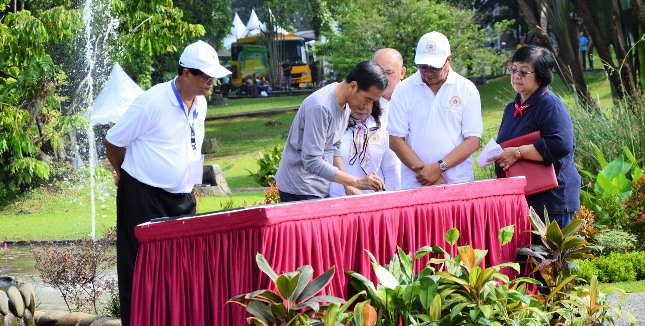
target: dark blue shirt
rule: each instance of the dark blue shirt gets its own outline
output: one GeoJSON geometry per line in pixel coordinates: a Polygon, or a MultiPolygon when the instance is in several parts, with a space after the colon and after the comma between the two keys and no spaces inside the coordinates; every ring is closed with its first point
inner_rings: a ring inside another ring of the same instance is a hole
{"type": "MultiPolygon", "coordinates": [[[[504,111],[497,139],[498,143],[539,130],[542,138],[532,143],[544,159],[544,165],[553,164],[558,182],[558,187],[550,191],[536,194],[526,197],[528,204],[534,208],[538,214],[542,216],[545,206],[549,214],[561,214],[577,211],[580,207],[580,199],[581,179],[574,162],[575,140],[571,118],[562,100],[550,91],[547,86],[541,86],[523,103],[530,105],[514,117],[515,103],[520,104],[520,94],[516,96],[515,100],[507,105],[504,111]]],[[[495,168],[498,178],[500,175],[500,169],[497,163],[495,168]]]]}

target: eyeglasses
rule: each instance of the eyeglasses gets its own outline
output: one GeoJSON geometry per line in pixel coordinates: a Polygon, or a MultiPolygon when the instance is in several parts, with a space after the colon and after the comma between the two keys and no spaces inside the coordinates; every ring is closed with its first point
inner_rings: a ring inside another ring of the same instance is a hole
{"type": "Polygon", "coordinates": [[[511,67],[509,67],[508,70],[511,75],[516,74],[519,76],[523,78],[530,74],[536,73],[534,72],[527,72],[515,69],[511,67]]]}
{"type": "Polygon", "coordinates": [[[209,76],[201,71],[202,70],[191,68],[185,68],[192,74],[196,76],[200,76],[206,83],[211,83],[213,80],[214,82],[215,77],[213,77],[209,76]]]}
{"type": "Polygon", "coordinates": [[[428,72],[436,73],[440,72],[443,68],[443,66],[441,67],[435,67],[428,65],[423,64],[419,64],[418,66],[417,64],[417,69],[421,71],[428,72]]]}

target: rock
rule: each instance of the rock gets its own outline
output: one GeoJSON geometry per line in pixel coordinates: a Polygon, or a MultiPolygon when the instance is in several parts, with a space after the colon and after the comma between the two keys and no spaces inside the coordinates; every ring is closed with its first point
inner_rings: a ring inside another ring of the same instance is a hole
{"type": "Polygon", "coordinates": [[[214,153],[219,152],[220,148],[220,147],[216,138],[212,138],[210,139],[205,139],[203,142],[201,152],[205,154],[210,153],[214,153]]]}
{"type": "Polygon", "coordinates": [[[16,287],[12,286],[7,290],[7,294],[9,301],[9,309],[14,316],[21,318],[23,315],[25,309],[25,305],[23,301],[22,296],[19,290],[16,287]]]}
{"type": "Polygon", "coordinates": [[[4,318],[4,325],[7,326],[18,326],[18,321],[16,317],[13,314],[9,313],[4,318]]]}
{"type": "Polygon", "coordinates": [[[94,322],[98,320],[103,318],[107,318],[108,317],[97,315],[92,315],[82,319],[78,322],[77,326],[88,326],[92,324],[94,322]]]}
{"type": "Polygon", "coordinates": [[[70,312],[60,316],[55,324],[57,326],[74,326],[78,324],[80,320],[91,316],[93,315],[82,312],[70,312]]]}
{"type": "Polygon", "coordinates": [[[36,324],[33,315],[29,309],[25,309],[24,314],[22,318],[22,322],[21,325],[28,326],[36,326],[36,324]]]}
{"type": "Polygon", "coordinates": [[[35,291],[31,283],[26,283],[21,286],[19,290],[21,294],[25,307],[31,311],[35,311],[36,301],[35,295],[35,291]]]}
{"type": "Polygon", "coordinates": [[[110,317],[103,317],[91,323],[89,326],[120,326],[122,325],[120,319],[118,319],[110,317]]]}
{"type": "Polygon", "coordinates": [[[69,312],[61,311],[48,311],[38,318],[38,325],[41,326],[51,326],[56,325],[57,321],[63,316],[69,312]]]}
{"type": "Polygon", "coordinates": [[[46,313],[43,311],[35,311],[34,314],[34,319],[38,324],[39,319],[46,313]]]}
{"type": "Polygon", "coordinates": [[[196,189],[199,194],[203,196],[226,196],[231,194],[230,188],[229,188],[225,178],[221,169],[217,164],[210,165],[204,166],[202,185],[198,185],[196,189]]]}
{"type": "Polygon", "coordinates": [[[9,314],[9,308],[8,297],[6,293],[4,291],[0,290],[0,315],[5,315],[9,314]]]}

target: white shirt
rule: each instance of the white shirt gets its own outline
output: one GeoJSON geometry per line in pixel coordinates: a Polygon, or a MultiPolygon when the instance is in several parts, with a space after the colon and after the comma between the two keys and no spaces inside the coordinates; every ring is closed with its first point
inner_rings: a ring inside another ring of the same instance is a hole
{"type": "MultiPolygon", "coordinates": [[[[348,128],[342,136],[340,146],[334,155],[343,158],[344,167],[346,172],[354,176],[362,178],[374,171],[384,181],[386,190],[400,190],[400,173],[401,163],[397,156],[389,147],[389,137],[382,123],[381,128],[368,132],[368,138],[371,159],[371,163],[367,171],[364,171],[360,164],[360,159],[356,160],[353,165],[349,163],[350,159],[350,148],[353,143],[353,130],[348,128]]],[[[330,189],[330,197],[338,197],[346,195],[343,185],[332,182],[330,189]]],[[[369,116],[365,124],[368,129],[376,126],[376,122],[372,116],[369,116]]],[[[374,192],[371,190],[362,190],[362,193],[369,193],[374,192]]]]}
{"type": "Polygon", "coordinates": [[[107,141],[118,147],[126,147],[126,154],[121,168],[133,177],[144,184],[163,189],[172,193],[188,193],[192,191],[193,184],[189,184],[189,162],[201,159],[201,149],[205,132],[204,124],[207,108],[206,99],[202,96],[196,96],[189,114],[182,110],[169,81],[154,86],[137,98],[120,119],[108,132],[106,136],[107,141]],[[195,133],[195,150],[192,149],[190,124],[194,125],[195,133]],[[195,120],[192,110],[196,110],[197,116],[195,120]]]}
{"type": "MultiPolygon", "coordinates": [[[[481,138],[483,131],[483,125],[481,113],[481,102],[479,92],[473,83],[456,73],[450,68],[447,79],[436,95],[430,89],[422,80],[419,72],[407,78],[397,85],[388,107],[388,125],[387,130],[390,135],[404,138],[408,145],[424,163],[433,163],[442,159],[464,141],[466,137],[475,136],[481,138]]],[[[448,169],[443,175],[448,183],[460,183],[474,180],[471,156],[463,162],[448,169]]],[[[417,188],[423,186],[416,180],[416,173],[402,164],[401,181],[401,189],[417,188]]]]}

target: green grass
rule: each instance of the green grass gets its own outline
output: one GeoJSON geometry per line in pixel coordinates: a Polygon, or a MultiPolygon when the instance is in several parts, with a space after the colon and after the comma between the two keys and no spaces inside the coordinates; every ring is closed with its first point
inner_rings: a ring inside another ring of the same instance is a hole
{"type": "Polygon", "coordinates": [[[237,113],[258,111],[279,108],[299,106],[306,97],[308,95],[296,95],[292,96],[266,97],[235,99],[225,99],[225,105],[211,105],[208,109],[207,117],[237,113]]]}
{"type": "Polygon", "coordinates": [[[645,280],[641,280],[637,281],[625,282],[607,283],[603,283],[599,284],[599,289],[604,292],[610,286],[617,287],[621,289],[627,293],[634,293],[645,292],[645,280]]]}

